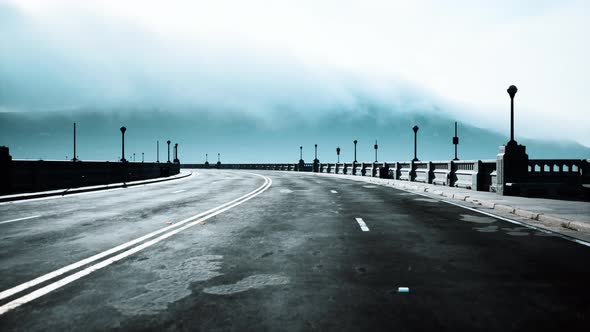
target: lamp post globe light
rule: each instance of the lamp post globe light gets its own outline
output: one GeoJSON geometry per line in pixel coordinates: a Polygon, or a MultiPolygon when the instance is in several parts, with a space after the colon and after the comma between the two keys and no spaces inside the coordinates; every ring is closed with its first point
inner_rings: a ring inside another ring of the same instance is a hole
{"type": "Polygon", "coordinates": [[[357,149],[356,149],[358,141],[356,140],[353,141],[354,145],[354,161],[356,164],[357,160],[357,149]]]}
{"type": "Polygon", "coordinates": [[[123,125],[120,129],[122,136],[122,145],[121,162],[125,162],[127,161],[124,156],[125,156],[125,154],[124,143],[125,143],[124,136],[127,129],[123,125]]]}
{"type": "Polygon", "coordinates": [[[300,161],[303,160],[302,157],[302,148],[304,147],[300,146],[300,161]]]}
{"type": "Polygon", "coordinates": [[[170,158],[170,147],[171,141],[169,140],[167,140],[167,145],[168,149],[167,152],[168,152],[167,154],[168,158],[167,163],[171,163],[170,158]]]}
{"type": "Polygon", "coordinates": [[[507,91],[510,97],[511,101],[510,126],[510,140],[507,145],[517,145],[517,143],[514,139],[514,97],[518,90],[516,86],[511,84],[507,90],[507,91]]]}
{"type": "Polygon", "coordinates": [[[419,128],[416,124],[412,129],[414,132],[414,156],[413,161],[418,161],[419,159],[417,157],[417,133],[419,129],[419,128]]]}
{"type": "Polygon", "coordinates": [[[336,149],[337,155],[337,163],[339,163],[339,158],[341,149],[339,148],[341,147],[337,147],[336,149]]]}

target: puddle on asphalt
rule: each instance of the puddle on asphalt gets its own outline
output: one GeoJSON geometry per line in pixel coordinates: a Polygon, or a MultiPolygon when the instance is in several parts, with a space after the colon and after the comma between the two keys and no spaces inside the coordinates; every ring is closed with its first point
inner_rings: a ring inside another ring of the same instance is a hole
{"type": "Polygon", "coordinates": [[[488,224],[493,223],[497,220],[496,219],[489,217],[483,217],[466,214],[462,214],[461,216],[463,221],[466,221],[474,223],[483,224],[488,224]]]}
{"type": "Polygon", "coordinates": [[[290,282],[289,278],[285,276],[272,274],[260,274],[258,275],[253,275],[245,278],[233,284],[220,285],[206,288],[202,291],[205,293],[217,295],[228,295],[243,292],[252,289],[258,289],[270,286],[284,285],[290,282]]]}
{"type": "Polygon", "coordinates": [[[536,236],[542,236],[547,237],[556,236],[556,235],[552,233],[548,233],[537,231],[533,234],[536,236]]]}
{"type": "Polygon", "coordinates": [[[474,227],[473,229],[477,230],[478,232],[482,232],[486,233],[491,232],[497,232],[498,230],[498,226],[492,225],[484,227],[474,227]]]}
{"type": "Polygon", "coordinates": [[[434,203],[438,203],[439,201],[434,199],[426,198],[416,198],[413,200],[418,201],[434,203]]]}
{"type": "Polygon", "coordinates": [[[155,281],[143,285],[137,295],[123,298],[117,301],[113,301],[108,303],[123,314],[132,316],[144,314],[155,314],[166,309],[169,303],[175,302],[191,294],[189,287],[192,282],[205,281],[216,277],[222,275],[219,271],[221,267],[223,255],[204,255],[187,259],[176,264],[164,264],[155,268],[149,259],[136,261],[134,264],[138,268],[158,274],[155,281]]]}
{"type": "Polygon", "coordinates": [[[527,232],[507,232],[506,234],[513,236],[526,236],[530,234],[527,232]]]}

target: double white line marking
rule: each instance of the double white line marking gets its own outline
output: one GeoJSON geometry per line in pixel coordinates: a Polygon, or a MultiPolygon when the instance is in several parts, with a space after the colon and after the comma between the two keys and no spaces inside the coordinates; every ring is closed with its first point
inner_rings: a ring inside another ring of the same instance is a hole
{"type": "Polygon", "coordinates": [[[35,286],[96,261],[138,244],[139,245],[106,259],[68,276],[0,306],[0,315],[38,298],[64,286],[91,273],[134,254],[176,234],[243,203],[255,197],[268,189],[272,184],[272,179],[258,174],[248,173],[265,179],[264,184],[253,191],[229,202],[171,225],[115,247],[106,251],[69,265],[19,285],[1,292],[0,293],[0,300],[7,298],[35,286]],[[142,242],[149,239],[149,241],[142,242]]]}

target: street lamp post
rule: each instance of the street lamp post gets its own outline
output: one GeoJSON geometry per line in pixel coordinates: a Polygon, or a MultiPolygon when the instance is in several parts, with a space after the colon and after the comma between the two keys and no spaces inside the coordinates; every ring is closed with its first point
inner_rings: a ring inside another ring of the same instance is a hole
{"type": "Polygon", "coordinates": [[[511,99],[511,103],[510,124],[510,140],[507,145],[517,145],[517,143],[514,139],[514,97],[518,90],[516,86],[512,85],[507,89],[507,91],[511,99]]]}
{"type": "Polygon", "coordinates": [[[336,148],[337,156],[337,163],[339,163],[340,149],[341,151],[340,147],[338,147],[336,148]]]}
{"type": "Polygon", "coordinates": [[[414,157],[413,161],[418,161],[417,154],[417,133],[419,129],[419,127],[415,125],[412,129],[414,132],[414,157]]]}
{"type": "Polygon", "coordinates": [[[302,146],[300,146],[300,160],[302,160],[302,146]]]}
{"type": "Polygon", "coordinates": [[[459,138],[457,132],[457,123],[455,120],[455,137],[454,135],[453,140],[455,156],[453,160],[459,160],[457,156],[457,147],[459,143],[459,138]]]}
{"type": "Polygon", "coordinates": [[[171,163],[170,158],[170,147],[171,141],[169,140],[167,140],[167,154],[168,158],[167,163],[171,163]]]}
{"type": "Polygon", "coordinates": [[[122,134],[122,147],[121,162],[127,162],[127,160],[125,158],[125,154],[124,145],[125,141],[124,137],[126,130],[126,126],[125,128],[124,126],[120,128],[120,130],[122,134]]]}
{"type": "Polygon", "coordinates": [[[134,151],[133,155],[132,159],[133,157],[133,162],[135,162],[135,155],[136,155],[134,151]]]}
{"type": "Polygon", "coordinates": [[[356,140],[353,141],[354,145],[354,161],[356,164],[357,160],[357,145],[358,141],[356,140]]]}
{"type": "Polygon", "coordinates": [[[74,153],[72,161],[78,161],[77,157],[76,146],[76,124],[74,121],[73,128],[73,147],[74,153]]]}
{"type": "Polygon", "coordinates": [[[378,146],[377,141],[376,139],[374,147],[375,151],[375,163],[378,162],[377,154],[378,146]]]}
{"type": "Polygon", "coordinates": [[[174,148],[174,163],[179,163],[178,154],[178,143],[175,143],[174,148]]]}
{"type": "Polygon", "coordinates": [[[144,163],[144,152],[142,152],[142,163],[144,163]]]}
{"type": "Polygon", "coordinates": [[[313,160],[315,160],[319,159],[317,157],[317,144],[314,145],[315,149],[315,159],[313,160]]]}
{"type": "Polygon", "coordinates": [[[159,140],[157,140],[157,158],[156,162],[159,163],[159,140]]]}

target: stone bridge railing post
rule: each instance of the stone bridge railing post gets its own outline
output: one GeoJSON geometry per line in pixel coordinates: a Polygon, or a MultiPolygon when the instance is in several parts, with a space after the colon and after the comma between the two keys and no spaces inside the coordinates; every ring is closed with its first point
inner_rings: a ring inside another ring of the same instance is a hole
{"type": "Polygon", "coordinates": [[[448,174],[448,186],[453,187],[454,187],[456,177],[456,173],[455,164],[452,160],[448,162],[448,164],[447,169],[449,173],[448,174]]]}
{"type": "Polygon", "coordinates": [[[0,194],[7,194],[11,192],[11,188],[12,186],[11,182],[12,162],[12,158],[9,153],[9,148],[5,146],[0,146],[0,194]]]}
{"type": "Polygon", "coordinates": [[[410,162],[410,167],[411,171],[409,173],[409,178],[408,180],[412,182],[415,181],[416,175],[416,167],[415,162],[416,161],[412,160],[410,162]]]}

